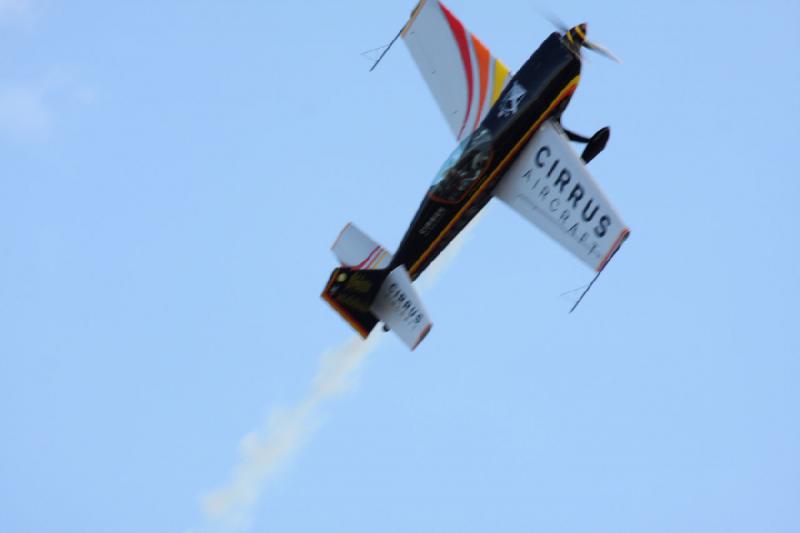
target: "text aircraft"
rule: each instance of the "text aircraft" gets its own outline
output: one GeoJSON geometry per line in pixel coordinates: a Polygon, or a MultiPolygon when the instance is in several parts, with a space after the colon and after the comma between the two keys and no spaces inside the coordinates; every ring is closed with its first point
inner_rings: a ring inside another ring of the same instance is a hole
{"type": "Polygon", "coordinates": [[[602,151],[609,137],[609,128],[603,128],[589,138],[568,131],[560,125],[560,118],[580,80],[582,46],[613,57],[607,50],[586,40],[586,23],[549,36],[515,74],[510,72],[444,5],[435,0],[421,0],[400,33],[459,144],[436,175],[394,256],[351,224],[345,226],[332,248],[342,266],[334,270],[321,296],[365,338],[380,320],[413,350],[433,325],[411,284],[493,196],[497,197],[543,230],[599,274],[630,233],[586,169],[585,164],[602,151]],[[568,140],[587,145],[579,159],[568,140]]]}

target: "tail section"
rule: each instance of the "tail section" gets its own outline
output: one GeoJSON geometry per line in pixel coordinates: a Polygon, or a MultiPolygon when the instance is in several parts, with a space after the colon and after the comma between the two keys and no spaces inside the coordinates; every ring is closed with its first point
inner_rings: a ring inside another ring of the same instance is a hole
{"type": "Polygon", "coordinates": [[[418,296],[414,290],[409,275],[404,266],[399,266],[390,271],[384,266],[391,263],[392,256],[352,224],[348,224],[334,244],[333,251],[344,266],[334,269],[321,296],[365,339],[380,320],[391,329],[413,350],[431,329],[432,324],[418,296]]]}
{"type": "Polygon", "coordinates": [[[341,267],[334,270],[321,296],[365,339],[377,323],[378,319],[370,310],[381,286],[389,273],[387,270],[360,270],[350,267],[341,267]]]}

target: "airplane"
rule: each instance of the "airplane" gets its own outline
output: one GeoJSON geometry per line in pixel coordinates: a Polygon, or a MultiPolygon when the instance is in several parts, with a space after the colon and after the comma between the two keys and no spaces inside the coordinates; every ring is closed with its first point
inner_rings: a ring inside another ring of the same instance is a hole
{"type": "Polygon", "coordinates": [[[435,177],[394,255],[351,224],[346,225],[331,248],[342,266],[333,270],[321,296],[365,339],[379,322],[396,333],[412,351],[429,332],[433,323],[411,284],[494,196],[543,230],[596,271],[595,279],[631,233],[597,185],[585,166],[605,148],[611,130],[605,126],[589,138],[569,131],[559,122],[580,80],[582,47],[616,59],[610,51],[587,40],[587,24],[582,24],[550,34],[514,74],[438,0],[420,0],[396,38],[402,37],[458,143],[435,177]],[[586,145],[579,159],[569,144],[570,140],[586,145]]]}

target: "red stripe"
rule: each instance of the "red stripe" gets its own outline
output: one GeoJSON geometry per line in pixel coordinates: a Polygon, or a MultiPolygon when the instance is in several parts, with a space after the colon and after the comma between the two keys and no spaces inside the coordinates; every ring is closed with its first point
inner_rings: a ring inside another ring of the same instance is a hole
{"type": "Polygon", "coordinates": [[[471,60],[469,52],[465,29],[461,23],[441,2],[440,6],[450,26],[459,48],[467,79],[467,95],[468,99],[467,108],[461,128],[458,135],[459,140],[462,135],[470,114],[473,95],[473,77],[471,65],[471,60]]]}
{"type": "Polygon", "coordinates": [[[368,256],[360,263],[352,268],[355,270],[361,270],[378,251],[380,248],[380,246],[376,246],[368,256]]]}
{"type": "Polygon", "coordinates": [[[626,239],[630,232],[628,228],[624,228],[619,235],[614,243],[600,263],[595,270],[598,272],[602,271],[605,267],[607,263],[619,247],[621,246],[622,242],[626,239]]]}
{"type": "Polygon", "coordinates": [[[375,255],[375,256],[369,264],[366,269],[371,269],[383,258],[384,254],[384,250],[380,247],[379,253],[375,255]]]}

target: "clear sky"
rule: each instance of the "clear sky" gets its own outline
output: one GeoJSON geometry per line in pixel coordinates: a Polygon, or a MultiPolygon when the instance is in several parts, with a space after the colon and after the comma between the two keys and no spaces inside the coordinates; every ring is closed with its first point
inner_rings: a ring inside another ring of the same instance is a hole
{"type": "MultiPolygon", "coordinates": [[[[390,40],[405,21],[415,2],[98,1],[0,0],[0,530],[7,532],[172,532],[216,530],[202,507],[203,497],[231,480],[241,438],[307,399],[322,353],[351,338],[349,328],[318,296],[335,262],[328,246],[350,219],[390,249],[396,247],[423,193],[455,142],[401,42],[372,74],[360,53],[390,40]]],[[[795,0],[755,2],[563,2],[545,6],[569,23],[589,22],[589,36],[615,50],[623,65],[590,55],[564,125],[585,133],[610,124],[612,141],[590,167],[633,233],[575,314],[561,293],[587,283],[592,272],[505,206],[491,203],[462,249],[424,299],[436,326],[415,353],[389,335],[362,363],[355,388],[315,404],[314,427],[265,484],[251,507],[250,530],[261,532],[800,532],[800,375],[798,237],[800,82],[800,7],[795,0]]],[[[552,30],[533,1],[451,2],[447,6],[514,70],[552,30]]]]}

